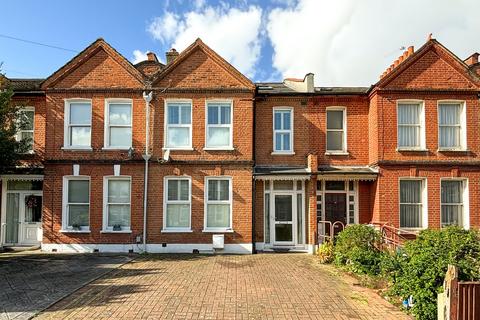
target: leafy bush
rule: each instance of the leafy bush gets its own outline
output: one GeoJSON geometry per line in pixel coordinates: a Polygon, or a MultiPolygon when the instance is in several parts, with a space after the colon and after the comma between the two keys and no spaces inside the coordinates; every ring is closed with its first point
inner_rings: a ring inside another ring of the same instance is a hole
{"type": "Polygon", "coordinates": [[[381,238],[380,233],[370,226],[366,225],[353,225],[348,227],[337,235],[334,250],[335,263],[338,265],[345,265],[350,271],[361,274],[378,274],[383,253],[377,248],[381,238]]]}
{"type": "Polygon", "coordinates": [[[423,230],[416,239],[407,242],[403,251],[393,258],[385,267],[384,272],[392,272],[394,282],[391,292],[405,299],[412,294],[414,305],[411,311],[418,319],[437,319],[437,293],[441,292],[444,279],[448,264],[456,265],[459,269],[459,280],[480,280],[480,235],[478,231],[467,231],[454,226],[440,230],[423,230]]]}
{"type": "Polygon", "coordinates": [[[319,246],[317,253],[319,257],[321,263],[330,263],[333,261],[334,255],[334,247],[332,242],[331,241],[327,241],[325,242],[319,246]]]}

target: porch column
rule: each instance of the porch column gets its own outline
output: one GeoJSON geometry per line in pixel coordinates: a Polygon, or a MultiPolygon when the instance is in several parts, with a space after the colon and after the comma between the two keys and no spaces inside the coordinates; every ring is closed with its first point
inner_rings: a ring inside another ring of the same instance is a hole
{"type": "Polygon", "coordinates": [[[317,175],[312,175],[310,181],[308,190],[308,194],[306,196],[308,200],[308,210],[309,214],[308,231],[309,236],[308,239],[308,245],[315,245],[317,242],[318,233],[317,216],[316,189],[317,179],[317,175]]]}

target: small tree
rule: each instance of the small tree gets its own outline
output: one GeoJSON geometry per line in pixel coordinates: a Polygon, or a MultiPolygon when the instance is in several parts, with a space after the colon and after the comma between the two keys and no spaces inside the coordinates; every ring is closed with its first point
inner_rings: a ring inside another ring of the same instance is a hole
{"type": "Polygon", "coordinates": [[[13,92],[6,78],[0,73],[0,173],[4,173],[17,164],[17,162],[23,153],[27,152],[30,141],[26,139],[17,142],[16,136],[19,130],[25,127],[28,123],[28,119],[21,111],[21,105],[12,103],[13,92]]]}

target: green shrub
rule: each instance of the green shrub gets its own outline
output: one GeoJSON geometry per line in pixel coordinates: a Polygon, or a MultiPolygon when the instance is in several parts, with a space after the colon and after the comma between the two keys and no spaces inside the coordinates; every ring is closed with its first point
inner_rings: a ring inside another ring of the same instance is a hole
{"type": "Polygon", "coordinates": [[[331,241],[327,241],[320,245],[317,252],[319,259],[321,263],[330,263],[333,261],[334,255],[334,247],[332,242],[331,241]]]}
{"type": "Polygon", "coordinates": [[[391,292],[405,299],[412,294],[414,305],[411,311],[418,319],[437,319],[437,293],[441,292],[444,279],[448,264],[456,265],[459,269],[459,280],[480,280],[480,235],[478,231],[467,231],[454,226],[440,230],[423,230],[416,239],[407,242],[403,251],[396,256],[384,270],[393,273],[394,282],[391,292]]]}
{"type": "Polygon", "coordinates": [[[369,274],[371,275],[378,274],[380,268],[379,268],[383,253],[377,248],[381,238],[380,233],[370,226],[366,225],[353,225],[348,227],[337,235],[334,250],[335,263],[338,265],[345,265],[350,271],[361,274],[369,274]]]}

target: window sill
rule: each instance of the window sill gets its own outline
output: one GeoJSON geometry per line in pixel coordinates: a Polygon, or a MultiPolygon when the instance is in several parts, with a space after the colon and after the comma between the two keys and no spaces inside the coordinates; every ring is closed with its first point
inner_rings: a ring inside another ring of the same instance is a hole
{"type": "Polygon", "coordinates": [[[284,156],[295,155],[295,152],[283,152],[275,151],[270,153],[272,154],[270,155],[279,156],[284,156]]]}
{"type": "Polygon", "coordinates": [[[163,229],[162,228],[161,233],[192,233],[193,231],[193,230],[186,228],[184,229],[163,229]]]}
{"type": "Polygon", "coordinates": [[[168,151],[166,150],[175,151],[193,151],[196,150],[192,147],[183,147],[177,148],[173,147],[171,148],[167,147],[163,147],[162,150],[163,151],[168,151]]]}
{"type": "Polygon", "coordinates": [[[128,147],[124,146],[126,147],[104,147],[100,150],[109,151],[127,151],[132,147],[128,147]]]}
{"type": "Polygon", "coordinates": [[[418,148],[396,148],[396,151],[399,152],[428,152],[429,150],[430,149],[418,148]]]}
{"type": "Polygon", "coordinates": [[[215,229],[211,228],[209,229],[203,229],[202,232],[207,233],[234,233],[234,230],[230,228],[225,228],[215,229]]]}
{"type": "Polygon", "coordinates": [[[212,148],[214,147],[206,147],[204,148],[203,149],[203,150],[208,151],[233,151],[236,149],[232,147],[212,148]]]}
{"type": "Polygon", "coordinates": [[[427,228],[420,227],[418,228],[399,228],[399,233],[409,234],[410,233],[419,233],[421,231],[426,229],[427,228]]]}
{"type": "Polygon", "coordinates": [[[61,150],[70,151],[93,151],[93,148],[91,147],[61,147],[61,150]]]}
{"type": "Polygon", "coordinates": [[[116,231],[110,230],[103,230],[99,232],[101,233],[108,233],[125,234],[129,234],[133,232],[129,229],[127,230],[116,231]]]}
{"type": "Polygon", "coordinates": [[[58,232],[65,233],[90,233],[92,232],[88,229],[82,230],[75,230],[71,229],[73,230],[67,229],[62,229],[58,232]]]}
{"type": "Polygon", "coordinates": [[[324,155],[331,156],[348,156],[349,154],[349,152],[345,152],[341,151],[338,152],[334,151],[328,151],[324,153],[326,154],[324,155]]]}
{"type": "Polygon", "coordinates": [[[471,151],[468,149],[452,149],[444,148],[441,148],[437,149],[437,152],[461,152],[466,153],[471,151]]]}

